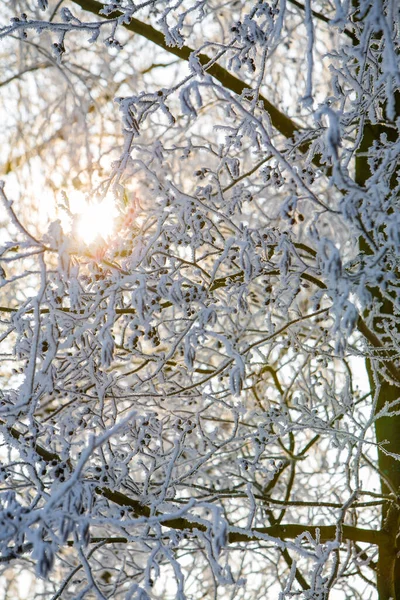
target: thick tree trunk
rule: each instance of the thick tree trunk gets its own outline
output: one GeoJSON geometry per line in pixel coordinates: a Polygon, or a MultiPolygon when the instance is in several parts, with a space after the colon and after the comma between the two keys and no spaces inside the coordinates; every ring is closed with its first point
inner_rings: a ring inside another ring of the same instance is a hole
{"type": "MultiPolygon", "coordinates": [[[[397,555],[400,549],[396,547],[400,521],[400,511],[395,505],[383,505],[382,516],[382,529],[388,533],[390,540],[387,545],[380,546],[379,553],[377,575],[377,587],[379,595],[379,600],[400,600],[400,559],[397,555]]],[[[384,448],[390,452],[400,455],[400,415],[395,415],[390,417],[384,417],[377,420],[375,426],[377,444],[383,444],[384,448]]],[[[384,494],[395,492],[397,497],[400,493],[400,462],[378,449],[378,463],[381,476],[381,489],[384,494]]],[[[380,378],[379,385],[378,400],[376,409],[378,413],[386,403],[396,401],[400,396],[400,388],[392,385],[380,378]]],[[[369,373],[372,392],[374,392],[375,385],[370,361],[367,361],[367,368],[369,373]]]]}
{"type": "MultiPolygon", "coordinates": [[[[400,600],[400,559],[397,555],[400,549],[395,546],[400,524],[400,510],[393,505],[384,505],[382,512],[382,528],[389,534],[390,542],[380,547],[377,574],[377,587],[380,600],[400,600]]],[[[393,130],[388,128],[385,124],[375,125],[367,124],[364,128],[362,141],[356,160],[356,167],[355,178],[358,185],[364,187],[371,174],[366,155],[373,142],[378,139],[383,132],[390,139],[393,135],[393,130]]],[[[374,374],[372,361],[367,359],[367,367],[372,395],[375,399],[377,393],[376,415],[384,408],[385,404],[394,402],[400,398],[400,385],[394,385],[385,379],[384,372],[384,364],[379,365],[380,374],[374,374]]],[[[375,422],[376,443],[391,453],[400,455],[400,415],[395,413],[400,407],[396,407],[393,411],[393,415],[380,418],[375,422]]],[[[400,495],[400,462],[393,457],[378,449],[378,461],[382,493],[400,495]]],[[[377,301],[381,302],[380,316],[375,325],[385,320],[385,315],[393,315],[393,305],[387,298],[383,299],[379,289],[370,289],[377,301]]],[[[360,250],[366,254],[370,254],[372,250],[364,238],[360,238],[360,250]]],[[[397,114],[400,114],[400,94],[396,99],[397,114]]],[[[380,329],[373,327],[376,333],[380,329]]]]}
{"type": "MultiPolygon", "coordinates": [[[[380,546],[379,553],[377,575],[377,587],[379,600],[400,600],[400,558],[397,554],[400,548],[396,548],[397,533],[399,529],[400,516],[399,509],[392,505],[385,504],[382,510],[382,528],[390,535],[388,543],[380,546]]],[[[363,131],[362,141],[356,155],[355,174],[355,181],[361,187],[365,187],[369,178],[372,174],[367,158],[367,154],[373,143],[384,133],[390,141],[396,141],[396,134],[394,129],[390,127],[384,122],[377,124],[365,123],[363,131]]],[[[392,403],[400,397],[400,385],[393,385],[384,377],[384,364],[379,365],[381,374],[375,374],[372,361],[367,359],[366,364],[372,396],[375,400],[377,394],[376,414],[383,409],[386,403],[392,403]]],[[[400,415],[393,414],[392,416],[382,417],[375,422],[376,443],[386,450],[394,454],[400,455],[400,415]]],[[[378,448],[378,461],[381,489],[384,494],[393,493],[400,497],[400,462],[378,448]]],[[[379,289],[370,289],[376,300],[381,302],[381,315],[380,322],[385,321],[385,315],[393,315],[393,304],[382,297],[379,289]]],[[[359,241],[361,251],[367,255],[373,252],[366,239],[361,236],[359,241]]],[[[400,94],[398,90],[395,97],[395,114],[400,117],[400,94]]],[[[360,4],[359,0],[352,0],[352,5],[356,12],[360,4]]],[[[354,12],[354,21],[358,21],[359,13],[354,12]]],[[[378,40],[381,34],[377,32],[373,35],[378,40]]],[[[394,176],[392,182],[392,190],[396,184],[394,176]]],[[[365,17],[365,13],[361,13],[361,22],[365,17]]],[[[385,107],[381,108],[385,117],[385,107]]],[[[378,334],[378,329],[374,327],[374,331],[378,334]]]]}

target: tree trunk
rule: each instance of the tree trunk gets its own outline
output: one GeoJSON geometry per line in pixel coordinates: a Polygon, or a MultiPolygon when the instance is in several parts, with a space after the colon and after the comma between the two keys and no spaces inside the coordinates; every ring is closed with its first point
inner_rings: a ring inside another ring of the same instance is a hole
{"type": "MultiPolygon", "coordinates": [[[[400,559],[397,555],[400,549],[396,547],[396,541],[400,520],[400,511],[396,506],[385,504],[382,511],[382,527],[389,535],[392,542],[380,547],[377,574],[377,587],[380,600],[400,600],[400,559]]],[[[362,141],[357,154],[355,177],[356,183],[364,188],[371,173],[366,154],[371,146],[384,132],[391,141],[394,131],[384,123],[377,125],[365,124],[362,141]]],[[[384,373],[384,363],[380,364],[380,373],[374,374],[372,360],[367,359],[366,364],[373,399],[377,396],[376,415],[383,409],[386,403],[392,403],[400,398],[400,385],[394,385],[386,380],[384,373]]],[[[376,442],[391,453],[400,455],[400,414],[379,418],[375,424],[376,442]]],[[[382,493],[400,495],[400,462],[391,456],[378,449],[378,463],[380,475],[380,481],[382,493]]],[[[379,324],[385,321],[385,315],[393,315],[394,307],[391,301],[382,297],[379,288],[369,289],[376,300],[381,302],[380,316],[375,323],[374,331],[378,334],[379,324]]],[[[372,250],[365,238],[360,237],[360,250],[366,254],[370,254],[372,250]]],[[[396,98],[396,113],[400,116],[400,93],[396,98]]],[[[397,406],[392,412],[400,410],[397,406]]],[[[396,183],[393,179],[392,189],[396,183]]],[[[383,345],[385,340],[381,338],[383,345]]]]}

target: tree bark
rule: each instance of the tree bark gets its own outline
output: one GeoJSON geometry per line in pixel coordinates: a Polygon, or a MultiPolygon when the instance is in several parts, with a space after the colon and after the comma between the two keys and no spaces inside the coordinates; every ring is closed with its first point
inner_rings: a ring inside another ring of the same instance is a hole
{"type": "MultiPolygon", "coordinates": [[[[398,554],[400,549],[397,545],[397,535],[400,525],[400,510],[394,505],[383,505],[382,514],[382,530],[388,534],[387,543],[380,545],[377,573],[377,588],[380,600],[400,600],[400,558],[398,554]]],[[[400,495],[400,461],[388,454],[384,450],[400,456],[400,414],[396,414],[400,407],[396,407],[391,410],[392,415],[378,418],[375,423],[376,441],[378,445],[378,463],[382,493],[400,495]]],[[[376,125],[368,123],[364,126],[362,141],[358,150],[356,159],[355,180],[360,187],[367,187],[369,178],[372,174],[367,158],[368,151],[374,142],[384,133],[393,142],[394,130],[383,123],[376,125]]],[[[390,377],[385,378],[385,364],[381,363],[378,370],[374,370],[373,359],[367,359],[366,364],[371,390],[372,397],[377,399],[375,414],[379,413],[387,403],[392,403],[400,399],[400,384],[393,384],[390,377]]],[[[380,323],[385,322],[385,314],[388,318],[394,314],[394,305],[387,297],[383,298],[378,288],[369,289],[375,300],[381,303],[380,316],[376,320],[373,330],[377,333],[380,323]]],[[[371,254],[372,250],[365,238],[360,237],[360,251],[366,254],[371,254]]],[[[396,113],[400,116],[400,92],[396,98],[396,113]]],[[[396,182],[393,177],[392,190],[396,182]]],[[[381,339],[383,348],[386,340],[381,339]]]]}

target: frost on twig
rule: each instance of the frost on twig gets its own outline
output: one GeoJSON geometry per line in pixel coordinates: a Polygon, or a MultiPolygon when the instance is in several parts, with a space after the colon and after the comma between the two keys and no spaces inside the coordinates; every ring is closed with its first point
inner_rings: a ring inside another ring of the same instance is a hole
{"type": "Polygon", "coordinates": [[[4,102],[18,131],[29,131],[14,144],[2,133],[10,157],[5,172],[14,174],[0,188],[5,224],[0,243],[0,329],[2,382],[0,394],[0,565],[34,570],[49,598],[207,598],[259,598],[276,588],[279,598],[326,598],[340,590],[357,598],[360,580],[372,599],[376,586],[371,579],[385,567],[376,554],[396,543],[384,523],[396,513],[398,442],[399,331],[398,102],[398,32],[392,20],[396,3],[366,1],[361,9],[350,3],[278,2],[134,2],[130,0],[96,3],[83,0],[65,6],[41,1],[34,10],[2,19],[10,7],[0,9],[0,41],[21,52],[0,92],[14,86],[4,102]],[[117,212],[112,235],[90,234],[97,214],[82,228],[73,205],[79,189],[94,202],[112,198],[117,212]],[[63,202],[46,214],[46,197],[64,188],[63,202]],[[33,172],[36,185],[26,183],[33,172]]]}

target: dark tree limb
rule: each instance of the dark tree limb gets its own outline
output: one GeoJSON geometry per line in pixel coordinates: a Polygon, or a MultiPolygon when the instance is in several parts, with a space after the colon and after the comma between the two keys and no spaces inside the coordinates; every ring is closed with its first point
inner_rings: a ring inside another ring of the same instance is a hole
{"type": "MultiPolygon", "coordinates": [[[[168,46],[162,33],[154,28],[150,25],[136,19],[132,18],[128,24],[123,24],[126,29],[143,37],[162,48],[163,50],[176,56],[187,62],[194,49],[184,45],[180,47],[172,46],[168,46]]],[[[267,99],[260,95],[259,99],[264,105],[265,110],[268,112],[273,126],[286,138],[293,138],[294,134],[300,131],[300,127],[286,115],[280,111],[267,99]]],[[[250,88],[250,85],[244,82],[216,63],[214,63],[207,69],[207,73],[212,76],[217,80],[226,88],[239,95],[245,90],[250,88]]],[[[98,15],[103,6],[95,0],[73,0],[76,5],[80,6],[83,10],[98,15]]],[[[203,67],[212,62],[212,58],[204,54],[196,54],[203,67]]],[[[115,17],[108,15],[101,15],[103,19],[115,20],[115,17]]]]}
{"type": "MultiPolygon", "coordinates": [[[[307,531],[315,540],[318,536],[322,542],[335,539],[337,534],[337,524],[320,526],[296,524],[275,524],[268,527],[253,528],[249,530],[231,526],[226,540],[230,543],[239,543],[260,542],[267,536],[282,539],[295,539],[307,531]]],[[[118,491],[113,491],[106,487],[96,486],[95,493],[120,506],[131,510],[135,518],[148,518],[152,517],[150,507],[118,491]]],[[[348,539],[355,542],[361,542],[386,547],[392,536],[384,528],[380,531],[355,527],[348,525],[342,525],[342,539],[348,539]]],[[[194,532],[199,531],[206,532],[209,527],[201,520],[179,517],[174,518],[158,513],[155,517],[163,526],[177,530],[194,532]]],[[[34,443],[34,449],[38,456],[47,462],[56,461],[62,462],[60,458],[56,453],[49,451],[38,444],[34,443]]],[[[1,426],[6,427],[8,432],[16,441],[21,439],[24,435],[13,427],[7,427],[5,423],[0,421],[1,426]]]]}

